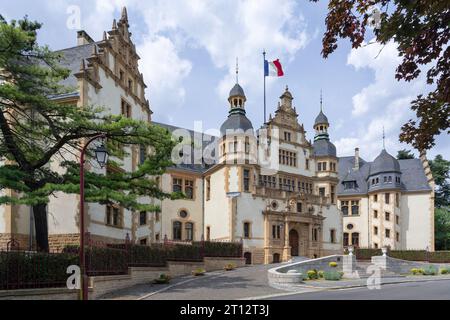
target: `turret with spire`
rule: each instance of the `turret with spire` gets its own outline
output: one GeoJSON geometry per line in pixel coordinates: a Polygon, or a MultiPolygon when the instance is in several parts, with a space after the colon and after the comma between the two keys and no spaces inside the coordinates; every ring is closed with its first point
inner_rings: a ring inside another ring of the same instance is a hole
{"type": "Polygon", "coordinates": [[[332,156],[336,157],[336,147],[330,141],[328,130],[330,125],[328,119],[323,111],[323,100],[322,89],[320,95],[320,111],[314,122],[315,135],[314,142],[314,149],[315,155],[326,156],[332,156]]]}
{"type": "Polygon", "coordinates": [[[228,99],[229,105],[230,107],[228,119],[225,121],[221,127],[221,131],[222,135],[225,135],[227,130],[239,130],[246,131],[253,128],[253,127],[250,121],[246,116],[245,105],[247,99],[245,93],[243,89],[239,83],[239,71],[238,60],[236,60],[236,83],[230,91],[228,99]]]}

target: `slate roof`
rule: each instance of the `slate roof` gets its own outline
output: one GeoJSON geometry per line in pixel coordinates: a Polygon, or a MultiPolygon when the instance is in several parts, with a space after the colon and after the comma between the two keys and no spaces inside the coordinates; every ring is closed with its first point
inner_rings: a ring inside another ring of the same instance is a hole
{"type": "Polygon", "coordinates": [[[399,162],[396,158],[391,155],[384,149],[383,149],[380,154],[376,157],[371,166],[370,174],[372,175],[385,172],[398,172],[400,171],[400,167],[399,162]]]}
{"type": "MultiPolygon", "coordinates": [[[[339,157],[338,174],[340,182],[337,189],[337,195],[365,195],[368,191],[368,179],[371,169],[375,162],[367,162],[360,157],[360,167],[358,171],[353,170],[354,164],[354,156],[350,156],[346,157],[339,157]],[[349,189],[345,190],[343,183],[346,181],[356,181],[357,187],[356,189],[349,189]]],[[[399,170],[401,173],[401,189],[403,192],[420,191],[431,191],[431,188],[428,184],[427,179],[421,161],[418,159],[409,159],[405,160],[397,160],[399,164],[399,170]]]]}
{"type": "Polygon", "coordinates": [[[60,65],[70,70],[70,76],[66,79],[61,81],[60,84],[67,86],[77,88],[77,80],[74,74],[79,72],[82,59],[86,59],[90,57],[92,53],[92,49],[95,43],[87,44],[65,49],[55,52],[62,54],[62,58],[60,62],[60,65]]]}
{"type": "Polygon", "coordinates": [[[218,137],[204,134],[201,137],[201,132],[199,138],[203,140],[201,143],[202,149],[202,155],[211,155],[211,159],[203,159],[202,163],[195,164],[194,161],[195,154],[194,153],[194,148],[199,145],[199,142],[195,141],[194,132],[195,131],[166,124],[155,122],[151,123],[157,125],[166,129],[172,134],[175,130],[187,130],[191,138],[191,141],[194,141],[194,146],[191,145],[191,154],[189,159],[187,154],[186,154],[182,164],[177,164],[171,168],[198,173],[202,173],[214,166],[216,162],[214,150],[217,143],[218,137]]]}
{"type": "Polygon", "coordinates": [[[251,121],[246,117],[245,113],[241,112],[237,113],[233,113],[229,115],[227,119],[222,125],[220,129],[222,136],[226,135],[227,131],[227,130],[234,131],[239,131],[242,133],[247,132],[247,130],[253,130],[253,127],[251,121]]]}
{"type": "Polygon", "coordinates": [[[245,97],[245,94],[243,88],[237,83],[236,83],[229,93],[229,97],[236,96],[241,96],[245,97]]]}
{"type": "Polygon", "coordinates": [[[321,110],[318,116],[317,116],[315,120],[314,125],[321,124],[329,124],[328,118],[325,115],[321,110]]]}
{"type": "Polygon", "coordinates": [[[336,156],[336,148],[333,143],[326,139],[321,139],[314,141],[313,145],[314,149],[314,155],[317,156],[336,156]]]}

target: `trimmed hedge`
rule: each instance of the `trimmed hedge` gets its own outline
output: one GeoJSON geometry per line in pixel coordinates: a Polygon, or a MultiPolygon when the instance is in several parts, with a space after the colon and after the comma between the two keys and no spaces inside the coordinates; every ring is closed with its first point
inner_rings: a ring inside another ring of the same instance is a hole
{"type": "MultiPolygon", "coordinates": [[[[414,261],[426,261],[436,263],[450,263],[450,251],[442,251],[428,252],[424,250],[388,250],[387,255],[390,257],[403,260],[414,261]]],[[[372,256],[378,256],[382,255],[381,249],[361,248],[355,248],[355,255],[358,260],[370,260],[372,256]]]]}
{"type": "Polygon", "coordinates": [[[65,287],[68,276],[67,269],[70,265],[78,265],[78,256],[68,253],[44,253],[14,252],[0,252],[0,290],[8,290],[34,288],[65,287]]]}
{"type": "MultiPolygon", "coordinates": [[[[118,248],[106,247],[85,247],[86,268],[86,272],[89,276],[106,275],[128,274],[128,256],[126,251],[118,248]]],[[[74,253],[78,254],[79,250],[79,245],[70,245],[63,248],[63,253],[74,253]]]]}
{"type": "MultiPolygon", "coordinates": [[[[242,257],[242,244],[237,242],[216,242],[206,241],[202,244],[204,245],[204,257],[234,257],[238,258],[242,257]]],[[[202,245],[201,241],[194,244],[202,245]]]]}

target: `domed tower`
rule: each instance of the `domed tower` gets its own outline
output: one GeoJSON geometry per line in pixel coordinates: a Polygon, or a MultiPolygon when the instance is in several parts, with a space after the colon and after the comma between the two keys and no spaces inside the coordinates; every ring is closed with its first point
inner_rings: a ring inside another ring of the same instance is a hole
{"type": "Polygon", "coordinates": [[[219,162],[230,161],[233,163],[237,160],[242,161],[242,163],[248,162],[253,147],[255,147],[255,138],[252,124],[250,120],[246,117],[245,104],[247,100],[243,89],[237,82],[229,93],[229,97],[228,99],[230,108],[228,117],[222,125],[220,129],[221,135],[221,139],[219,140],[220,152],[219,162]]]}
{"type": "Polygon", "coordinates": [[[316,190],[319,195],[323,196],[327,196],[332,204],[336,203],[337,199],[336,195],[338,179],[337,171],[338,169],[338,159],[336,153],[336,147],[330,141],[328,130],[330,126],[328,119],[323,112],[323,104],[322,95],[321,93],[320,102],[320,112],[316,118],[314,123],[315,135],[313,146],[314,150],[314,156],[316,164],[316,175],[323,181],[316,185],[316,190]]]}
{"type": "Polygon", "coordinates": [[[384,149],[383,149],[373,162],[370,167],[369,177],[368,178],[369,192],[374,192],[380,190],[397,189],[401,189],[401,174],[400,165],[397,159],[391,155],[384,149]]]}

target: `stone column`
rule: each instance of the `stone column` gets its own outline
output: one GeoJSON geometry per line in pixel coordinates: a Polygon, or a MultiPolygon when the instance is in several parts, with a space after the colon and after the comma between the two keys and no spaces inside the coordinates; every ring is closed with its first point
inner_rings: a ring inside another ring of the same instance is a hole
{"type": "Polygon", "coordinates": [[[286,217],[284,225],[285,233],[283,253],[283,261],[287,261],[291,259],[291,254],[290,250],[291,248],[289,244],[289,229],[290,229],[288,221],[286,217]]]}

